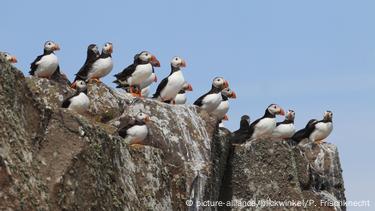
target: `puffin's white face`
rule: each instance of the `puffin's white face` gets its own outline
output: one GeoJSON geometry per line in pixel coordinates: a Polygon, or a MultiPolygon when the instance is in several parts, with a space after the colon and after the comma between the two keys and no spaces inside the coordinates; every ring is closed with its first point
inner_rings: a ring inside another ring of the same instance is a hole
{"type": "Polygon", "coordinates": [[[51,51],[53,52],[54,51],[60,50],[60,48],[58,44],[52,41],[48,41],[46,42],[45,42],[44,46],[44,50],[51,51]]]}
{"type": "Polygon", "coordinates": [[[113,44],[109,42],[107,42],[103,47],[102,51],[105,53],[110,54],[113,52],[113,44]]]}
{"type": "Polygon", "coordinates": [[[186,63],[185,60],[179,57],[173,57],[171,61],[171,64],[172,66],[177,68],[182,67],[186,67],[186,63]]]}
{"type": "Polygon", "coordinates": [[[81,80],[78,80],[74,83],[76,83],[77,90],[80,90],[81,91],[86,89],[87,87],[86,88],[86,83],[85,82],[81,80]]]}
{"type": "Polygon", "coordinates": [[[13,56],[6,52],[1,52],[1,56],[7,61],[11,63],[17,63],[17,60],[15,56],[13,56]]]}
{"type": "Polygon", "coordinates": [[[217,78],[214,78],[213,82],[213,86],[220,89],[223,89],[228,87],[228,83],[224,78],[220,77],[215,77],[217,78]]]}
{"type": "Polygon", "coordinates": [[[148,122],[150,119],[148,115],[142,112],[141,112],[137,114],[136,117],[137,120],[143,122],[148,122]]]}
{"type": "Polygon", "coordinates": [[[332,120],[333,116],[333,113],[330,111],[326,111],[324,114],[324,119],[327,120],[332,120]]]}
{"type": "Polygon", "coordinates": [[[292,110],[288,110],[288,112],[286,114],[286,119],[290,120],[294,120],[295,118],[295,112],[292,110]]]}
{"type": "Polygon", "coordinates": [[[235,92],[228,87],[224,89],[223,88],[222,93],[223,95],[230,98],[236,98],[236,96],[235,92]]]}
{"type": "Polygon", "coordinates": [[[274,115],[285,115],[285,113],[283,109],[277,105],[276,104],[272,104],[267,108],[270,113],[274,115]]]}

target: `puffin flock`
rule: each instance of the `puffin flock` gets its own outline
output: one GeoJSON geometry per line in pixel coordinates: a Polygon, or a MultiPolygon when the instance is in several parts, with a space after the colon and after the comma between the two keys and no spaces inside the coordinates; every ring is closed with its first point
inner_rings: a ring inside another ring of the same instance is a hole
{"type": "MultiPolygon", "coordinates": [[[[78,113],[82,113],[88,110],[91,101],[87,95],[87,83],[101,83],[100,79],[108,75],[113,69],[112,55],[113,51],[113,44],[109,42],[105,43],[100,53],[97,44],[90,44],[87,49],[87,58],[83,65],[75,75],[75,80],[71,84],[66,76],[60,72],[59,61],[54,52],[60,50],[59,45],[51,40],[44,43],[43,54],[38,56],[31,64],[29,72],[31,76],[53,80],[60,77],[66,79],[71,87],[76,90],[75,94],[65,99],[61,106],[78,113]]],[[[234,144],[242,144],[250,140],[269,138],[277,140],[292,140],[293,145],[300,143],[303,139],[307,139],[311,142],[319,144],[328,137],[333,128],[332,118],[333,114],[330,110],[325,112],[322,120],[311,119],[304,128],[296,132],[294,124],[295,113],[292,109],[285,113],[283,109],[276,104],[272,104],[267,107],[263,116],[251,123],[248,115],[241,116],[240,128],[232,134],[230,141],[234,144]],[[276,115],[286,115],[285,120],[281,122],[276,122],[276,115]]],[[[122,89],[133,96],[141,98],[149,96],[150,85],[157,82],[157,77],[153,68],[160,67],[160,63],[154,55],[147,51],[142,51],[134,56],[133,63],[115,75],[116,88],[122,89]]],[[[191,85],[184,78],[182,69],[186,67],[186,62],[183,58],[176,56],[170,61],[171,69],[170,74],[160,82],[151,99],[170,104],[185,104],[187,100],[186,92],[193,90],[191,85]]],[[[199,107],[216,119],[218,123],[228,119],[227,113],[229,109],[229,98],[236,98],[235,92],[229,88],[229,82],[222,77],[214,77],[210,90],[195,101],[194,105],[199,107]]],[[[118,133],[129,144],[142,144],[148,134],[147,122],[151,120],[147,114],[140,112],[127,125],[119,127],[118,133]]],[[[17,63],[16,57],[6,52],[0,52],[0,56],[10,63],[17,63]]]]}

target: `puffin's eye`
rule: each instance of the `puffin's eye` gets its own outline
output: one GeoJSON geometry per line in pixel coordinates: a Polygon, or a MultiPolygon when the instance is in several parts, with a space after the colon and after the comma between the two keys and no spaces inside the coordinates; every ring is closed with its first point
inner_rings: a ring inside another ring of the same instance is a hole
{"type": "Polygon", "coordinates": [[[175,58],[176,62],[178,59],[179,58],[175,58]]]}

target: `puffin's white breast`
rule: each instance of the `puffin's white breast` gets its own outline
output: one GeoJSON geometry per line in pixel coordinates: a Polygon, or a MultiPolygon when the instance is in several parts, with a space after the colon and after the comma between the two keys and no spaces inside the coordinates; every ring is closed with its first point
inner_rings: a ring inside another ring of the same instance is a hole
{"type": "Polygon", "coordinates": [[[146,87],[142,89],[141,92],[142,97],[148,97],[150,92],[149,89],[149,87],[146,87]]]}
{"type": "Polygon", "coordinates": [[[333,130],[333,126],[332,122],[320,122],[316,124],[315,127],[314,131],[311,133],[309,139],[312,141],[319,141],[324,139],[327,138],[332,131],[333,130]]]}
{"type": "Polygon", "coordinates": [[[130,128],[127,131],[128,137],[130,140],[128,141],[134,141],[134,140],[138,141],[142,141],[146,138],[148,133],[148,129],[146,125],[134,125],[134,126],[130,128]]]}
{"type": "Polygon", "coordinates": [[[227,112],[228,112],[229,108],[229,102],[227,99],[226,101],[222,101],[219,105],[212,113],[214,115],[219,119],[217,120],[219,120],[223,119],[227,112]]]}
{"type": "Polygon", "coordinates": [[[175,98],[174,99],[174,103],[177,104],[185,104],[187,100],[186,94],[184,93],[180,94],[177,94],[175,98]]]}
{"type": "Polygon", "coordinates": [[[128,84],[133,85],[140,85],[140,84],[151,76],[153,68],[151,64],[149,62],[148,64],[144,64],[138,65],[137,66],[131,77],[129,77],[128,82],[128,84]]]}
{"type": "Polygon", "coordinates": [[[35,75],[39,77],[50,77],[56,70],[58,66],[59,65],[57,56],[53,53],[52,53],[42,57],[36,64],[38,65],[36,71],[35,70],[35,75]]]}
{"type": "Polygon", "coordinates": [[[264,118],[260,120],[255,126],[253,134],[251,138],[255,139],[260,138],[270,137],[272,134],[272,133],[276,126],[276,122],[275,118],[264,118]]]}
{"type": "Polygon", "coordinates": [[[295,127],[293,123],[289,123],[291,124],[281,124],[276,127],[273,131],[272,136],[274,138],[284,138],[282,139],[290,138],[294,135],[295,131],[295,127]]]}
{"type": "Polygon", "coordinates": [[[79,112],[83,112],[88,110],[89,105],[90,101],[86,94],[84,93],[80,93],[80,94],[70,99],[70,102],[69,109],[72,110],[79,112]]]}
{"type": "Polygon", "coordinates": [[[201,107],[206,110],[206,111],[210,113],[216,109],[220,104],[222,100],[222,97],[220,92],[218,93],[208,94],[207,97],[206,95],[202,101],[202,105],[201,107]]]}
{"type": "Polygon", "coordinates": [[[111,56],[106,58],[101,58],[97,60],[93,63],[92,67],[88,75],[88,79],[95,78],[101,78],[105,76],[111,72],[113,67],[113,64],[111,56]]]}
{"type": "Polygon", "coordinates": [[[174,99],[180,90],[182,89],[185,82],[185,80],[181,71],[177,71],[168,76],[168,82],[165,87],[161,90],[160,95],[163,100],[170,100],[174,99]]]}
{"type": "Polygon", "coordinates": [[[155,73],[151,73],[151,74],[146,80],[142,81],[141,85],[140,86],[141,89],[143,89],[149,86],[155,81],[155,77],[156,77],[155,73]]]}

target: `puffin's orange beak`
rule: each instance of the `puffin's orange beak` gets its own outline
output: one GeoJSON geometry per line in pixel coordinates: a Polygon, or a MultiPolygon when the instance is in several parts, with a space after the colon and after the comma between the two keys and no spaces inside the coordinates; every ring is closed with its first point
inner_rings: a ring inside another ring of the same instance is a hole
{"type": "Polygon", "coordinates": [[[10,62],[13,63],[17,63],[18,62],[15,56],[11,56],[10,62]]]}
{"type": "Polygon", "coordinates": [[[110,44],[108,51],[111,55],[113,51],[113,46],[111,45],[110,44]]]}
{"type": "Polygon", "coordinates": [[[60,48],[58,44],[55,44],[54,48],[52,49],[56,51],[60,50],[60,48]]]}
{"type": "Polygon", "coordinates": [[[185,60],[182,60],[180,66],[182,67],[186,67],[186,63],[185,60]]]}
{"type": "Polygon", "coordinates": [[[227,80],[225,80],[224,84],[224,88],[228,88],[229,86],[229,84],[227,80]]]}
{"type": "Polygon", "coordinates": [[[71,86],[71,88],[76,89],[76,82],[74,82],[71,86]]]}
{"type": "Polygon", "coordinates": [[[226,114],[223,118],[223,120],[228,121],[229,119],[227,115],[226,114]]]}
{"type": "Polygon", "coordinates": [[[149,118],[148,116],[144,118],[145,123],[146,122],[149,122],[150,120],[150,116],[149,118]]]}
{"type": "Polygon", "coordinates": [[[151,64],[156,67],[160,67],[160,63],[156,58],[154,55],[152,55],[151,60],[151,64]]]}
{"type": "Polygon", "coordinates": [[[279,113],[279,114],[283,116],[285,115],[285,113],[283,109],[281,107],[279,113]]]}
{"type": "Polygon", "coordinates": [[[235,92],[233,91],[230,97],[234,99],[237,97],[235,92]]]}
{"type": "Polygon", "coordinates": [[[193,91],[192,85],[190,84],[187,85],[189,86],[185,89],[188,91],[193,91]]]}

